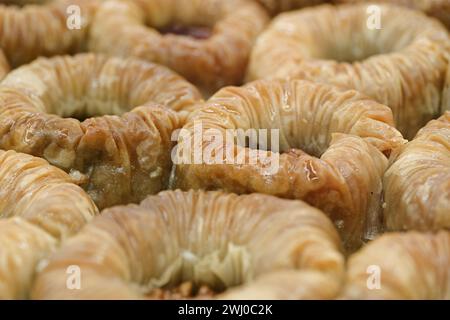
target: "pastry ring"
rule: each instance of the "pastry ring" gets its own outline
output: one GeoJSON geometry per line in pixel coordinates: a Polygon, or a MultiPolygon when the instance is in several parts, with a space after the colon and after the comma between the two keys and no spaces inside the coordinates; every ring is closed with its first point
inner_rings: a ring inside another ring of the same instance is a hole
{"type": "Polygon", "coordinates": [[[0,47],[4,52],[8,62],[14,68],[32,61],[40,56],[51,56],[61,54],[72,54],[84,50],[87,46],[87,37],[90,23],[96,11],[100,0],[54,0],[42,1],[35,0],[32,5],[28,0],[24,1],[20,0],[14,1],[10,0],[7,5],[0,3],[0,30],[2,30],[0,37],[0,47]],[[72,11],[71,5],[77,10],[72,11]]]}
{"type": "Polygon", "coordinates": [[[100,208],[122,203],[139,202],[147,195],[157,193],[168,184],[172,163],[170,157],[173,142],[171,138],[172,131],[181,126],[181,119],[202,98],[196,88],[165,67],[135,59],[109,58],[93,54],[82,54],[74,57],[67,56],[41,59],[12,71],[0,84],[0,148],[12,149],[44,158],[54,165],[61,168],[82,180],[82,185],[100,208]]]}
{"type": "Polygon", "coordinates": [[[435,234],[411,231],[404,233],[387,233],[378,238],[350,257],[347,263],[347,273],[345,289],[343,291],[342,297],[350,299],[380,299],[413,300],[428,299],[433,300],[442,299],[446,300],[450,299],[450,232],[442,230],[435,234]]]}
{"type": "Polygon", "coordinates": [[[439,20],[450,30],[450,2],[447,0],[335,0],[335,2],[340,3],[358,3],[369,2],[373,4],[380,3],[387,3],[409,7],[413,9],[420,10],[426,13],[426,14],[439,20]]]}
{"type": "Polygon", "coordinates": [[[258,39],[252,52],[247,78],[251,80],[269,77],[298,78],[327,83],[357,90],[392,108],[397,128],[410,140],[421,127],[440,114],[443,87],[448,63],[448,56],[450,41],[447,31],[440,23],[420,12],[397,6],[380,5],[373,12],[369,5],[343,5],[339,6],[324,5],[289,13],[285,13],[276,18],[258,39]]]}
{"type": "Polygon", "coordinates": [[[165,1],[153,0],[137,1],[110,1],[101,6],[93,23],[90,41],[91,51],[124,56],[134,56],[166,65],[206,91],[214,91],[226,85],[242,83],[251,48],[256,37],[262,30],[268,21],[268,16],[264,9],[252,1],[240,0],[179,0],[165,1]],[[114,40],[120,38],[119,42],[114,40]]]}
{"type": "Polygon", "coordinates": [[[48,164],[45,160],[25,154],[0,150],[0,218],[0,299],[23,299],[28,297],[37,264],[57,247],[59,243],[78,232],[98,211],[95,205],[85,192],[78,186],[70,176],[61,170],[48,164]]]}
{"type": "Polygon", "coordinates": [[[419,131],[415,138],[394,154],[391,160],[391,164],[384,177],[384,199],[385,203],[384,220],[389,230],[406,230],[413,229],[425,231],[438,230],[442,228],[450,229],[450,110],[436,120],[431,121],[419,131]]]}
{"type": "Polygon", "coordinates": [[[267,195],[255,194],[241,196],[219,192],[190,191],[185,193],[178,190],[165,192],[147,198],[139,205],[120,206],[107,209],[77,235],[65,242],[64,246],[48,260],[48,265],[38,274],[32,293],[33,299],[119,299],[168,298],[179,284],[190,280],[193,290],[183,290],[186,298],[196,294],[200,287],[205,286],[219,295],[215,298],[234,299],[281,299],[332,298],[340,291],[345,261],[341,253],[339,236],[330,220],[319,210],[299,201],[281,199],[267,195]],[[82,273],[82,285],[80,290],[67,290],[65,270],[71,265],[77,265],[82,273]]]}
{"type": "Polygon", "coordinates": [[[264,193],[292,199],[301,199],[327,212],[339,229],[347,247],[355,247],[361,244],[366,228],[376,230],[376,226],[366,226],[376,223],[381,195],[381,179],[387,165],[387,159],[383,153],[387,154],[404,143],[402,136],[393,126],[392,112],[389,108],[374,101],[353,90],[348,91],[323,84],[316,84],[308,81],[260,80],[241,87],[230,87],[222,89],[207,101],[204,107],[194,112],[180,133],[176,153],[176,165],[175,186],[184,189],[222,189],[238,193],[264,193]],[[269,151],[254,140],[254,147],[248,148],[234,139],[227,139],[228,135],[238,133],[238,129],[259,136],[265,129],[278,135],[276,142],[281,153],[269,151]],[[219,142],[220,135],[224,136],[223,143],[219,142]]]}

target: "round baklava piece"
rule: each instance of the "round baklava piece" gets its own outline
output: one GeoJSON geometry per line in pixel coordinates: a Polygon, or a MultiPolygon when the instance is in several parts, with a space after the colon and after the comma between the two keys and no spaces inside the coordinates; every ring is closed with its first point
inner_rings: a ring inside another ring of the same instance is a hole
{"type": "Polygon", "coordinates": [[[69,56],[39,59],[32,63],[21,67],[8,74],[0,86],[0,148],[22,152],[45,158],[52,164],[65,170],[78,179],[100,208],[143,200],[146,195],[157,193],[167,186],[171,169],[172,132],[181,126],[182,120],[201,98],[199,90],[166,67],[135,59],[110,58],[93,54],[81,54],[73,57],[69,56]]]}
{"type": "Polygon", "coordinates": [[[90,24],[99,4],[103,0],[7,0],[0,2],[0,46],[10,64],[14,68],[32,61],[41,56],[51,56],[61,54],[72,54],[85,50],[87,46],[87,40],[90,24]]]}
{"type": "Polygon", "coordinates": [[[90,49],[94,51],[122,56],[135,56],[168,66],[207,92],[213,91],[229,84],[239,84],[243,79],[250,52],[255,39],[268,22],[268,16],[264,9],[256,2],[244,0],[177,0],[169,1],[149,0],[145,1],[135,0],[133,1],[109,1],[101,6],[92,27],[90,49]]]}
{"type": "Polygon", "coordinates": [[[387,228],[391,230],[404,230],[413,229],[426,231],[444,228],[450,229],[450,110],[438,119],[431,121],[419,131],[415,138],[393,155],[390,166],[384,177],[384,218],[387,228]]]}
{"type": "Polygon", "coordinates": [[[392,111],[386,106],[378,103],[357,92],[302,80],[260,80],[241,87],[229,87],[221,90],[208,100],[204,106],[193,113],[179,134],[176,155],[176,165],[175,186],[184,189],[221,189],[238,193],[260,192],[286,198],[304,200],[328,213],[341,232],[345,243],[350,247],[358,246],[366,233],[371,234],[377,228],[382,186],[382,178],[388,163],[387,155],[405,142],[402,136],[393,126],[392,111]],[[240,133],[244,134],[243,139],[238,139],[240,133]]]}
{"type": "Polygon", "coordinates": [[[349,258],[347,265],[347,274],[345,288],[341,296],[348,299],[402,299],[415,300],[428,299],[433,300],[442,299],[446,300],[450,299],[450,231],[441,231],[436,234],[411,231],[404,233],[388,233],[375,240],[349,258]]]}
{"type": "Polygon", "coordinates": [[[29,291],[39,262],[57,248],[59,244],[79,231],[98,211],[91,199],[81,188],[74,183],[74,179],[61,170],[48,164],[45,160],[25,154],[0,150],[0,262],[0,299],[24,299],[29,298],[29,291]]]}
{"type": "Polygon", "coordinates": [[[67,241],[61,249],[52,256],[37,277],[31,296],[36,299],[119,299],[192,298],[198,296],[223,299],[322,299],[335,297],[341,288],[344,270],[344,258],[340,251],[339,236],[330,220],[319,210],[300,201],[286,200],[259,194],[241,196],[219,192],[189,191],[164,191],[158,195],[148,197],[139,205],[120,206],[107,209],[81,232],[67,241]],[[82,270],[82,282],[79,290],[69,290],[66,285],[66,269],[74,264],[82,270]]]}
{"type": "Polygon", "coordinates": [[[247,77],[249,81],[265,77],[298,78],[328,83],[347,88],[355,89],[392,108],[397,128],[410,140],[423,125],[440,114],[442,95],[447,70],[450,39],[446,28],[437,21],[418,11],[396,6],[380,5],[373,7],[366,5],[324,5],[279,15],[259,38],[253,50],[247,77]]]}

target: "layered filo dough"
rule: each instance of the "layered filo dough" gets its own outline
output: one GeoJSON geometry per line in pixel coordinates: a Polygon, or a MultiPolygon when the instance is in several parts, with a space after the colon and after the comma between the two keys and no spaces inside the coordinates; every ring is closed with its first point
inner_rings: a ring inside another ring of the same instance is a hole
{"type": "Polygon", "coordinates": [[[88,195],[78,186],[70,176],[61,170],[48,164],[45,160],[25,154],[0,150],[0,295],[0,299],[22,299],[29,298],[29,291],[39,262],[46,257],[63,242],[78,232],[98,211],[95,205],[88,195]]]}
{"type": "Polygon", "coordinates": [[[155,298],[154,290],[170,291],[181,282],[189,281],[193,284],[192,290],[186,298],[195,297],[198,287],[207,285],[211,291],[210,298],[227,299],[306,299],[333,298],[341,289],[344,272],[344,258],[341,253],[339,236],[330,220],[319,210],[300,201],[280,199],[272,196],[257,194],[240,196],[221,192],[185,191],[165,191],[147,198],[139,205],[121,206],[107,209],[76,236],[67,241],[61,249],[52,256],[38,275],[31,296],[36,299],[134,299],[155,298]],[[79,290],[67,290],[65,270],[71,265],[78,265],[83,273],[83,284],[79,290]]]}
{"type": "Polygon", "coordinates": [[[103,0],[16,0],[8,0],[0,2],[0,46],[12,68],[28,63],[41,56],[49,56],[65,54],[73,54],[87,49],[87,41],[90,25],[98,7],[103,0]]]}
{"type": "Polygon", "coordinates": [[[256,2],[244,0],[168,0],[164,1],[154,0],[143,0],[107,2],[100,8],[93,23],[90,41],[90,51],[125,56],[134,56],[168,66],[207,92],[211,93],[226,85],[237,85],[242,82],[252,46],[258,34],[262,31],[269,19],[264,9],[256,2]],[[114,40],[120,38],[119,42],[114,40]]]}
{"type": "Polygon", "coordinates": [[[169,300],[450,299],[450,0],[0,0],[0,299],[67,300],[169,300]]]}
{"type": "Polygon", "coordinates": [[[396,126],[406,138],[411,139],[423,125],[440,114],[443,88],[448,64],[450,41],[446,28],[437,21],[420,12],[397,6],[379,5],[379,19],[369,19],[368,12],[369,4],[336,6],[323,5],[283,14],[275,18],[271,24],[259,37],[252,52],[247,77],[249,81],[262,78],[298,78],[327,83],[357,90],[390,107],[393,112],[396,126]]]}
{"type": "Polygon", "coordinates": [[[436,120],[431,121],[419,131],[415,138],[395,153],[391,159],[391,164],[384,177],[384,219],[388,230],[438,230],[442,228],[450,229],[450,110],[436,120]]]}
{"type": "Polygon", "coordinates": [[[39,59],[10,73],[0,85],[0,148],[11,149],[45,158],[51,163],[78,177],[84,187],[100,208],[125,203],[138,202],[149,194],[158,192],[167,186],[172,165],[170,154],[173,143],[171,137],[173,131],[181,126],[182,120],[202,98],[198,90],[184,79],[165,67],[135,59],[110,58],[105,56],[91,54],[39,59]]]}
{"type": "Polygon", "coordinates": [[[412,231],[404,233],[386,233],[349,258],[347,265],[346,284],[340,298],[353,299],[403,299],[414,300],[427,299],[436,300],[441,299],[450,300],[450,231],[443,230],[435,234],[412,231]]]}
{"type": "Polygon", "coordinates": [[[450,30],[450,2],[447,0],[334,0],[335,3],[353,3],[355,4],[359,3],[382,4],[391,4],[408,7],[412,9],[419,10],[425,12],[426,14],[439,20],[450,30]]]}
{"type": "Polygon", "coordinates": [[[221,189],[232,192],[243,193],[259,192],[294,199],[301,199],[324,210],[332,219],[340,231],[347,247],[352,248],[358,247],[364,239],[376,233],[381,222],[379,215],[381,207],[382,177],[388,163],[387,155],[405,142],[400,133],[394,128],[391,110],[386,106],[378,103],[355,91],[340,89],[327,85],[298,80],[289,81],[277,80],[270,81],[260,80],[242,87],[229,87],[221,90],[208,100],[204,106],[193,113],[179,135],[176,153],[176,165],[175,186],[184,189],[221,189]],[[265,148],[260,145],[249,147],[232,139],[227,139],[227,130],[244,131],[253,129],[274,129],[278,134],[279,150],[274,152],[269,144],[265,148]],[[225,139],[218,143],[213,136],[217,134],[225,139]],[[210,136],[212,130],[217,133],[210,136]],[[199,154],[202,159],[196,161],[199,154]]]}

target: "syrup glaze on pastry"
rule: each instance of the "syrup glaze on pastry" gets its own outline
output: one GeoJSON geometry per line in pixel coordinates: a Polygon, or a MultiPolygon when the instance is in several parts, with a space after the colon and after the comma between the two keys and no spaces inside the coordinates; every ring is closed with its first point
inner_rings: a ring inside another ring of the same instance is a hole
{"type": "Polygon", "coordinates": [[[330,220],[319,210],[299,201],[285,200],[270,196],[257,194],[239,196],[220,192],[186,191],[163,191],[155,196],[150,196],[139,205],[120,206],[107,209],[76,236],[67,241],[64,246],[49,259],[49,263],[38,275],[31,296],[36,299],[141,299],[157,288],[169,290],[188,280],[197,288],[206,285],[218,294],[215,298],[234,299],[268,299],[333,298],[341,287],[344,268],[344,259],[340,251],[339,237],[330,220]],[[83,284],[80,290],[67,290],[65,269],[70,265],[78,265],[83,273],[83,284]]]}
{"type": "Polygon", "coordinates": [[[109,58],[92,54],[82,54],[74,57],[65,56],[39,60],[15,70],[6,77],[0,86],[0,148],[14,150],[42,157],[80,179],[84,187],[100,208],[123,203],[138,202],[150,194],[156,193],[166,186],[171,168],[170,151],[172,147],[171,132],[181,126],[181,120],[201,97],[197,89],[167,68],[135,59],[109,58]]]}
{"type": "Polygon", "coordinates": [[[299,78],[328,83],[357,90],[390,107],[393,111],[397,128],[409,139],[413,138],[417,131],[429,121],[439,115],[447,66],[450,42],[447,30],[438,22],[420,12],[397,6],[380,5],[380,29],[374,24],[368,27],[368,5],[343,5],[339,6],[323,5],[280,15],[272,23],[259,37],[253,50],[248,73],[248,81],[266,77],[299,78]]]}
{"type": "Polygon", "coordinates": [[[242,87],[230,87],[222,89],[207,101],[204,107],[194,112],[184,127],[178,141],[176,156],[178,158],[174,186],[184,189],[220,189],[240,193],[260,192],[286,198],[302,199],[324,210],[337,225],[347,247],[354,248],[360,245],[363,238],[376,232],[380,210],[381,179],[387,165],[387,159],[383,153],[387,154],[404,143],[402,136],[394,127],[391,110],[355,91],[300,80],[286,81],[278,80],[270,81],[260,80],[242,87]],[[210,154],[215,142],[206,136],[208,131],[215,130],[225,137],[227,130],[270,129],[279,130],[279,147],[281,154],[264,150],[257,150],[236,144],[235,140],[224,139],[224,143],[217,146],[219,150],[213,150],[224,157],[230,151],[238,159],[237,154],[245,154],[244,162],[210,161],[202,159],[196,163],[192,161],[200,151],[192,144],[198,134],[204,135],[199,147],[203,156],[210,154]],[[263,159],[275,159],[269,166],[263,159]],[[198,133],[198,124],[202,125],[202,132],[198,133]],[[276,167],[277,171],[269,171],[268,167],[276,167]]]}

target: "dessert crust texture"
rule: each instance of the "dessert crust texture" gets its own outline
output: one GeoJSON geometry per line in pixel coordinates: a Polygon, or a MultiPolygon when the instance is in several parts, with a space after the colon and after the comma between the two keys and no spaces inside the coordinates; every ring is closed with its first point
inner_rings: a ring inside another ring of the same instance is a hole
{"type": "Polygon", "coordinates": [[[240,196],[221,192],[185,191],[164,191],[148,198],[139,205],[120,206],[107,209],[76,236],[67,241],[63,247],[49,259],[48,265],[38,274],[32,293],[34,299],[146,299],[146,294],[156,288],[169,289],[185,281],[191,281],[195,287],[206,285],[217,293],[216,298],[233,299],[268,299],[333,298],[341,287],[344,268],[344,258],[340,251],[339,237],[330,220],[319,210],[300,201],[286,200],[259,194],[240,196]],[[83,271],[83,285],[80,290],[67,290],[65,269],[72,264],[78,265],[83,271]]]}
{"type": "Polygon", "coordinates": [[[14,150],[45,158],[52,164],[63,169],[78,179],[100,208],[123,203],[138,202],[151,193],[156,193],[167,185],[172,164],[170,154],[172,146],[171,133],[180,126],[184,117],[202,97],[197,89],[182,78],[165,67],[135,59],[110,58],[93,54],[83,54],[72,57],[66,56],[38,60],[11,72],[0,85],[0,148],[14,150]]]}
{"type": "Polygon", "coordinates": [[[62,242],[79,231],[98,211],[92,200],[80,187],[75,184],[73,179],[63,171],[50,165],[45,160],[25,154],[0,150],[0,182],[1,186],[0,203],[0,299],[22,299],[27,298],[38,262],[44,258],[62,242]]]}
{"type": "Polygon", "coordinates": [[[2,50],[0,48],[0,80],[2,80],[10,70],[10,67],[8,62],[2,50]]]}
{"type": "Polygon", "coordinates": [[[346,285],[342,295],[343,298],[354,299],[404,299],[413,300],[429,299],[434,300],[441,299],[450,300],[450,232],[444,230],[435,234],[429,233],[421,233],[413,231],[405,233],[388,233],[375,240],[349,258],[347,265],[346,285]]]}
{"type": "Polygon", "coordinates": [[[425,12],[426,14],[439,20],[450,30],[450,2],[447,0],[335,0],[336,3],[365,3],[369,2],[373,4],[380,3],[389,4],[393,4],[408,7],[412,9],[419,10],[425,12]]]}
{"type": "Polygon", "coordinates": [[[397,128],[409,139],[413,138],[417,131],[429,121],[439,115],[441,109],[442,95],[448,63],[448,55],[450,42],[447,30],[437,21],[426,16],[420,12],[397,6],[379,5],[379,11],[373,12],[372,21],[368,15],[369,5],[343,5],[339,6],[323,5],[295,12],[285,13],[276,18],[258,39],[252,52],[247,77],[249,81],[265,77],[286,78],[299,78],[332,84],[357,90],[390,107],[393,111],[397,128]]]}
{"type": "Polygon", "coordinates": [[[446,111],[450,111],[450,62],[447,71],[446,83],[444,89],[443,94],[442,113],[445,113],[446,111]]]}
{"type": "Polygon", "coordinates": [[[41,56],[51,56],[61,54],[72,54],[87,49],[87,38],[91,21],[101,0],[50,0],[48,1],[36,1],[32,4],[28,1],[10,1],[6,4],[0,4],[0,43],[0,47],[4,52],[7,59],[13,68],[28,63],[41,56]]]}
{"type": "MultiPolygon", "coordinates": [[[[0,0],[0,300],[280,300],[337,299],[450,300],[450,0],[0,0]]],[[[200,307],[193,314],[210,316],[212,309],[200,307]]],[[[255,308],[237,308],[241,316],[255,308]]],[[[185,313],[195,310],[186,304],[185,313]]]]}
{"type": "Polygon", "coordinates": [[[175,186],[184,189],[219,189],[239,193],[257,192],[293,199],[301,199],[325,211],[337,225],[347,246],[354,247],[359,246],[364,237],[377,231],[380,210],[381,180],[388,161],[385,155],[404,143],[402,136],[393,126],[392,110],[355,91],[336,88],[328,85],[299,80],[286,81],[280,80],[260,80],[242,87],[229,87],[221,90],[208,100],[204,107],[193,113],[179,135],[176,153],[176,165],[175,186]],[[239,130],[246,131],[265,129],[278,135],[274,142],[279,144],[276,152],[268,142],[266,148],[260,145],[250,146],[227,138],[229,134],[237,134],[239,130]],[[226,137],[219,144],[213,136],[226,137]]]}
{"type": "Polygon", "coordinates": [[[238,0],[194,0],[190,1],[180,0],[163,1],[151,0],[144,1],[137,0],[133,1],[109,1],[100,8],[93,24],[90,42],[90,49],[96,52],[106,53],[121,56],[134,56],[166,65],[206,91],[213,91],[228,84],[238,84],[242,82],[252,46],[256,37],[262,30],[268,21],[268,16],[264,9],[254,1],[238,0]],[[169,33],[165,34],[159,30],[178,24],[184,26],[199,26],[209,28],[211,35],[205,39],[201,39],[169,33]],[[120,37],[120,43],[114,40],[120,37]]]}
{"type": "Polygon", "coordinates": [[[391,164],[384,177],[384,199],[385,203],[384,218],[387,228],[391,230],[407,230],[412,229],[428,231],[433,230],[438,230],[442,228],[450,229],[450,110],[438,119],[431,121],[419,131],[415,138],[394,154],[391,160],[391,164]]]}

